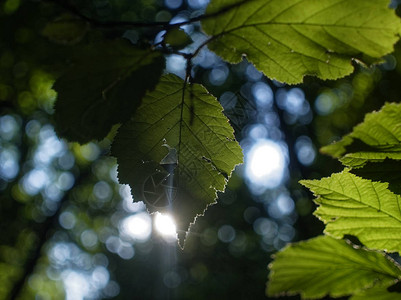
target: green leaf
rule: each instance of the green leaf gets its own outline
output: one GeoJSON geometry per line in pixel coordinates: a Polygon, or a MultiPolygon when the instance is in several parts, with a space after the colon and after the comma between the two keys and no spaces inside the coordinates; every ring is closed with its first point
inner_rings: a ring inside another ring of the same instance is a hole
{"type": "Polygon", "coordinates": [[[360,124],[354,127],[353,131],[338,142],[322,148],[321,152],[337,157],[345,156],[340,159],[345,165],[353,167],[362,167],[367,161],[380,162],[387,158],[401,160],[401,104],[393,103],[385,105],[380,111],[370,113],[366,115],[364,121],[360,124]]]}
{"type": "Polygon", "coordinates": [[[401,240],[400,236],[401,228],[401,197],[388,190],[388,183],[375,182],[355,176],[345,169],[343,172],[334,174],[330,177],[319,180],[302,180],[300,183],[310,189],[318,197],[314,200],[319,206],[314,214],[326,224],[325,232],[334,237],[341,238],[345,235],[351,235],[355,236],[365,245],[370,248],[375,249],[401,252],[401,240]]]}
{"type": "Polygon", "coordinates": [[[66,14],[57,18],[53,21],[46,24],[46,25],[42,31],[42,34],[50,40],[56,43],[64,45],[73,45],[77,43],[82,40],[86,33],[89,27],[87,22],[73,16],[66,14]]]}
{"type": "Polygon", "coordinates": [[[160,53],[137,48],[125,40],[117,40],[113,41],[97,43],[90,45],[67,72],[55,82],[54,87],[58,94],[55,109],[56,130],[59,135],[73,141],[84,143],[94,139],[101,140],[107,135],[113,125],[127,121],[140,102],[146,91],[154,88],[160,78],[164,65],[164,59],[160,53]]]}
{"type": "Polygon", "coordinates": [[[336,79],[349,74],[354,70],[350,59],[367,57],[366,62],[379,58],[393,51],[393,45],[398,41],[401,30],[401,23],[394,11],[388,8],[388,0],[319,0],[273,0],[269,1],[263,0],[214,0],[209,5],[207,11],[211,16],[202,21],[202,26],[205,32],[212,37],[208,47],[226,60],[233,63],[239,62],[243,55],[270,78],[291,84],[300,83],[305,75],[313,75],[323,79],[336,79]]]}
{"type": "Polygon", "coordinates": [[[275,255],[274,262],[269,266],[271,270],[267,287],[267,295],[272,296],[300,293],[303,298],[320,298],[326,295],[337,297],[348,295],[360,290],[374,286],[387,287],[393,284],[401,278],[401,268],[382,253],[354,247],[343,240],[337,240],[327,236],[320,236],[309,240],[289,245],[275,255]]]}
{"type": "Polygon", "coordinates": [[[383,161],[378,163],[374,162],[367,162],[362,168],[352,169],[351,172],[356,175],[361,177],[375,181],[388,182],[389,184],[389,190],[397,194],[401,195],[401,160],[396,160],[386,159],[383,161]]]}
{"type": "Polygon", "coordinates": [[[202,86],[195,84],[185,86],[183,80],[174,75],[167,75],[162,77],[154,91],[147,94],[144,98],[142,104],[137,110],[130,121],[120,127],[112,147],[112,154],[117,157],[119,182],[130,184],[134,201],[143,201],[147,206],[149,212],[169,212],[175,220],[181,245],[183,245],[187,230],[196,217],[203,214],[207,207],[215,202],[217,191],[223,191],[227,181],[236,165],[242,162],[242,150],[234,138],[232,129],[222,111],[222,107],[214,97],[208,94],[202,86]]]}
{"type": "Polygon", "coordinates": [[[380,163],[381,162],[388,158],[395,160],[401,160],[401,151],[399,152],[381,152],[374,150],[376,151],[359,152],[351,153],[347,154],[339,160],[345,165],[354,168],[360,168],[364,166],[368,162],[380,163]]]}
{"type": "Polygon", "coordinates": [[[380,299],[381,300],[401,300],[401,293],[394,292],[390,292],[384,287],[379,287],[381,286],[377,287],[370,288],[366,290],[356,294],[352,296],[349,300],[376,300],[380,299]]]}
{"type": "Polygon", "coordinates": [[[168,31],[167,31],[164,37],[164,42],[175,49],[181,49],[192,43],[193,41],[190,36],[187,35],[184,30],[182,30],[178,28],[174,28],[168,31]]]}

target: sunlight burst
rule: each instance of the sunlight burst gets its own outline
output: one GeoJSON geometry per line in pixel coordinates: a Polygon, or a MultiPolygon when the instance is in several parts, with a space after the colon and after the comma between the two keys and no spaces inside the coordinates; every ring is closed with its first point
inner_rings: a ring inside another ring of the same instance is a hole
{"type": "Polygon", "coordinates": [[[155,229],[162,235],[168,237],[176,237],[176,226],[172,217],[168,215],[164,214],[157,213],[155,217],[155,229]]]}

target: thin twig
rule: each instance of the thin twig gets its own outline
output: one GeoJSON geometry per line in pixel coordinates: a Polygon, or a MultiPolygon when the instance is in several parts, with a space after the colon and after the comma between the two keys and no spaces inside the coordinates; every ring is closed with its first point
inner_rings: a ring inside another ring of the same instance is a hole
{"type": "Polygon", "coordinates": [[[218,11],[214,13],[201,15],[182,22],[177,23],[163,22],[147,22],[125,21],[101,21],[87,16],[79,11],[75,6],[71,5],[68,1],[60,0],[41,0],[47,2],[51,2],[56,4],[78,17],[86,21],[96,27],[124,27],[135,28],[156,27],[160,27],[165,29],[169,29],[178,27],[196,22],[202,20],[210,18],[215,17],[228,11],[243,4],[244,3],[253,0],[244,0],[234,4],[229,5],[218,11]]]}

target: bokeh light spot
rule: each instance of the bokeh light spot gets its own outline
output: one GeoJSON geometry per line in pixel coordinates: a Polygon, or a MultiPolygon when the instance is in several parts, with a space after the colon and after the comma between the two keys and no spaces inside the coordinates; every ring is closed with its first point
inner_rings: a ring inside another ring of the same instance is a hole
{"type": "Polygon", "coordinates": [[[209,75],[209,79],[210,83],[216,86],[219,86],[223,84],[226,80],[229,74],[229,70],[226,65],[221,65],[219,66],[214,68],[210,71],[209,75]]]}
{"type": "Polygon", "coordinates": [[[71,229],[75,226],[76,222],[76,218],[73,213],[66,211],[62,213],[61,213],[59,217],[59,222],[62,227],[66,229],[71,229]]]}
{"type": "Polygon", "coordinates": [[[181,279],[180,275],[176,272],[172,271],[169,271],[164,275],[163,280],[164,284],[169,288],[174,288],[178,287],[181,283],[181,279]]]}
{"type": "Polygon", "coordinates": [[[182,5],[183,1],[181,0],[165,0],[164,3],[165,1],[165,6],[169,8],[170,9],[176,9],[180,7],[182,5]]]}
{"type": "Polygon", "coordinates": [[[306,166],[310,166],[314,161],[316,156],[316,151],[310,138],[306,136],[301,136],[299,137],[298,137],[295,143],[295,149],[297,157],[300,163],[306,166]]]}
{"type": "Polygon", "coordinates": [[[123,237],[126,237],[135,241],[144,242],[148,240],[150,236],[152,228],[151,219],[147,212],[141,212],[127,217],[121,221],[120,226],[120,231],[123,237]]]}
{"type": "Polygon", "coordinates": [[[4,179],[5,180],[11,180],[16,177],[19,171],[19,166],[18,162],[19,156],[19,152],[16,148],[12,147],[7,147],[9,148],[4,148],[0,150],[0,178],[4,179]]]}
{"type": "Polygon", "coordinates": [[[271,107],[271,106],[273,102],[273,93],[270,87],[265,83],[261,82],[256,82],[258,83],[253,84],[251,89],[254,97],[258,106],[261,107],[271,107]]]}
{"type": "Polygon", "coordinates": [[[285,164],[285,158],[282,147],[278,144],[270,140],[261,140],[256,142],[246,154],[245,174],[250,183],[251,187],[255,187],[255,191],[259,188],[275,188],[280,184],[284,176],[285,164]]]}
{"type": "Polygon", "coordinates": [[[209,0],[187,0],[188,5],[193,9],[202,9],[206,8],[206,7],[209,2],[209,0]]]}
{"type": "Polygon", "coordinates": [[[228,225],[224,225],[220,227],[218,231],[218,237],[220,240],[221,241],[225,243],[229,243],[233,241],[235,239],[236,235],[235,229],[232,226],[228,225]]]}
{"type": "Polygon", "coordinates": [[[334,106],[333,100],[331,96],[328,94],[324,93],[320,95],[319,95],[316,100],[314,105],[315,107],[316,112],[320,115],[327,115],[334,111],[335,107],[334,106]]]}
{"type": "Polygon", "coordinates": [[[173,73],[182,78],[186,77],[185,76],[185,68],[186,62],[185,58],[179,55],[170,55],[166,57],[166,69],[169,73],[173,73]]]}
{"type": "Polygon", "coordinates": [[[97,245],[98,242],[98,238],[96,234],[93,230],[85,230],[81,235],[81,241],[83,245],[87,248],[92,248],[97,245]]]}
{"type": "Polygon", "coordinates": [[[254,222],[253,226],[254,230],[257,234],[270,238],[273,238],[277,233],[277,224],[273,221],[266,218],[259,218],[254,222]]]}

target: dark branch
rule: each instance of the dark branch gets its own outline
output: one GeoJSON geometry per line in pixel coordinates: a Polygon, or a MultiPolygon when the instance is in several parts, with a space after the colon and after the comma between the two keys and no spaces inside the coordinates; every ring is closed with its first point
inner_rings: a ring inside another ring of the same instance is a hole
{"type": "Polygon", "coordinates": [[[190,19],[186,21],[172,24],[168,22],[145,22],[123,21],[101,21],[87,16],[79,11],[75,6],[71,5],[68,1],[62,0],[41,0],[47,2],[51,2],[56,4],[68,11],[74,15],[86,21],[96,27],[101,27],[105,28],[116,27],[142,28],[149,27],[160,27],[164,29],[169,29],[178,27],[196,22],[205,19],[215,17],[228,11],[243,4],[244,3],[253,0],[244,0],[234,4],[229,5],[217,12],[206,15],[201,15],[190,19]]]}

